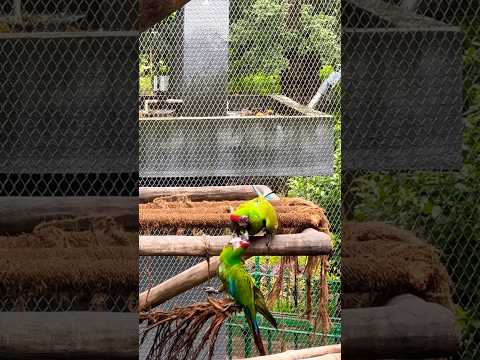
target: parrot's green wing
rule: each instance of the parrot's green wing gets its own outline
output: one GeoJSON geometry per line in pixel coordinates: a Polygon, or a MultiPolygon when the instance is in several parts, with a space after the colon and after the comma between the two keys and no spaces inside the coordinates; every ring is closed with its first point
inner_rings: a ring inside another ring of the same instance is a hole
{"type": "Polygon", "coordinates": [[[243,307],[248,309],[252,317],[255,318],[256,314],[255,306],[254,293],[254,285],[253,280],[251,276],[246,270],[243,265],[236,265],[227,269],[227,273],[226,280],[228,293],[243,307]]]}
{"type": "Polygon", "coordinates": [[[273,234],[277,232],[278,226],[278,221],[276,211],[272,204],[268,200],[263,197],[259,197],[259,206],[261,215],[264,220],[265,227],[267,232],[273,234]]]}
{"type": "Polygon", "coordinates": [[[270,323],[273,327],[278,328],[276,320],[270,312],[266,304],[265,300],[261,291],[258,287],[254,286],[254,290],[255,304],[256,310],[264,316],[270,323]]]}

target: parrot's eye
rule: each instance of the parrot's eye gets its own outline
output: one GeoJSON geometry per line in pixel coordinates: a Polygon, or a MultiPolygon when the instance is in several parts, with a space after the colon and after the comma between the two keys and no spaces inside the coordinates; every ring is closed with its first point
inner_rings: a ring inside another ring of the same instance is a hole
{"type": "Polygon", "coordinates": [[[245,227],[248,226],[249,222],[249,220],[247,216],[241,216],[240,219],[239,225],[240,223],[240,225],[245,227]]]}

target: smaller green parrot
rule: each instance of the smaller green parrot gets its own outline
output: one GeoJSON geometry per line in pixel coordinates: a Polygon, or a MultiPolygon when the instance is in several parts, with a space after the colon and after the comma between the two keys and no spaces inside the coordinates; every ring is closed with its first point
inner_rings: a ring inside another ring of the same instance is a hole
{"type": "Polygon", "coordinates": [[[259,195],[258,197],[244,202],[231,212],[230,219],[233,225],[233,232],[248,239],[248,236],[253,236],[261,234],[263,232],[268,235],[267,245],[269,245],[273,234],[277,233],[278,223],[276,211],[270,202],[263,195],[259,195]]]}
{"type": "Polygon", "coordinates": [[[218,275],[223,285],[223,290],[227,292],[244,311],[247,322],[251,328],[255,343],[261,356],[266,354],[261,337],[256,315],[258,311],[277,329],[277,324],[275,319],[269,311],[262,293],[258,287],[256,286],[252,277],[244,267],[241,257],[250,244],[242,238],[234,237],[230,243],[224,247],[220,255],[220,262],[218,271],[218,275]]]}

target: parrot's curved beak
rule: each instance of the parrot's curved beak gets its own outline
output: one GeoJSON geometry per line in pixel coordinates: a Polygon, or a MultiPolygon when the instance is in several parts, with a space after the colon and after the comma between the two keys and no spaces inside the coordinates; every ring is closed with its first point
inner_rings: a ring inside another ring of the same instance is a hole
{"type": "Polygon", "coordinates": [[[241,248],[246,249],[249,247],[250,243],[249,241],[242,239],[241,239],[239,243],[241,248]]]}

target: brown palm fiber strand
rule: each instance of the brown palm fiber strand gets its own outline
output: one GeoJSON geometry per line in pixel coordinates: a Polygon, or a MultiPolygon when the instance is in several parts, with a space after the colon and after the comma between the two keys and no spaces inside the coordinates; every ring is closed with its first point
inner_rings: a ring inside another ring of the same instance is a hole
{"type": "Polygon", "coordinates": [[[322,333],[323,334],[322,341],[325,345],[327,340],[327,335],[330,329],[330,320],[329,315],[327,309],[329,294],[327,279],[328,263],[328,256],[319,256],[320,261],[319,265],[320,271],[320,281],[318,282],[319,290],[318,288],[319,299],[319,303],[317,309],[317,315],[314,322],[314,329],[313,334],[315,334],[320,324],[321,325],[322,333]]]}
{"type": "Polygon", "coordinates": [[[344,228],[342,254],[342,285],[344,293],[343,307],[382,306],[392,297],[406,293],[412,293],[428,301],[432,301],[453,309],[450,286],[451,282],[445,267],[441,262],[439,251],[416,236],[411,232],[380,222],[367,222],[363,223],[347,223],[344,228]]]}
{"type": "Polygon", "coordinates": [[[236,312],[241,310],[232,300],[226,299],[216,299],[210,298],[207,302],[193,304],[185,307],[175,308],[170,311],[165,311],[157,310],[146,313],[141,313],[139,317],[140,322],[146,322],[146,329],[142,337],[141,342],[143,343],[146,335],[151,331],[155,331],[152,344],[147,359],[155,359],[164,358],[174,360],[198,359],[204,347],[208,347],[208,359],[212,359],[214,352],[214,346],[220,330],[225,321],[236,312]]]}
{"type": "Polygon", "coordinates": [[[319,263],[319,256],[312,257],[309,257],[304,271],[306,280],[306,309],[305,314],[309,320],[311,320],[312,310],[311,301],[312,303],[312,279],[314,275],[317,270],[319,263]]]}
{"type": "Polygon", "coordinates": [[[272,289],[268,295],[267,302],[268,306],[271,308],[280,297],[282,293],[283,287],[283,281],[285,269],[287,265],[288,261],[287,257],[281,257],[280,260],[279,272],[273,285],[272,289]]]}

